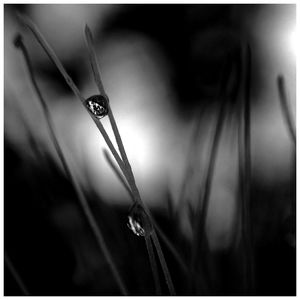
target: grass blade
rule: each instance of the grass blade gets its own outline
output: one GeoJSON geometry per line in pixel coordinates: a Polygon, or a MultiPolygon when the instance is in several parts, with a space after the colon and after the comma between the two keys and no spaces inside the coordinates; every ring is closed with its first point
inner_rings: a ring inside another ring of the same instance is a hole
{"type": "Polygon", "coordinates": [[[246,266],[246,278],[248,285],[247,289],[249,289],[248,292],[252,292],[254,287],[254,260],[252,246],[252,238],[250,216],[250,202],[251,196],[250,192],[251,184],[251,120],[250,99],[251,77],[251,52],[250,47],[251,46],[247,45],[246,52],[246,65],[245,84],[244,107],[244,112],[243,116],[244,120],[244,142],[243,165],[243,171],[242,178],[243,182],[242,209],[242,232],[244,241],[245,253],[247,262],[245,268],[246,266]]]}
{"type": "Polygon", "coordinates": [[[22,14],[18,13],[17,16],[20,21],[32,32],[35,37],[46,53],[53,62],[57,67],[67,83],[77,97],[78,97],[83,103],[85,99],[83,98],[75,84],[71,78],[67,73],[62,64],[58,58],[53,50],[40,32],[36,25],[26,16],[22,14]]]}
{"type": "Polygon", "coordinates": [[[159,277],[158,270],[156,262],[152,244],[150,236],[146,235],[145,238],[146,245],[149,258],[150,262],[150,264],[154,280],[155,286],[156,295],[161,295],[161,289],[159,277]]]}
{"type": "Polygon", "coordinates": [[[4,257],[5,263],[7,266],[7,267],[15,280],[20,289],[25,296],[30,296],[30,295],[27,288],[18,272],[11,261],[8,255],[5,252],[4,257]]]}
{"type": "Polygon", "coordinates": [[[282,111],[284,119],[285,119],[289,132],[294,144],[296,145],[296,132],[294,124],[293,126],[294,122],[292,120],[292,116],[291,112],[290,107],[288,104],[288,101],[285,86],[284,78],[281,74],[277,77],[277,81],[279,93],[279,97],[282,111]]]}
{"type": "MultiPolygon", "coordinates": [[[[201,197],[200,198],[202,206],[197,209],[196,214],[194,228],[194,235],[193,244],[190,267],[191,271],[191,281],[195,277],[196,265],[197,254],[199,253],[199,246],[203,247],[203,243],[205,235],[205,231],[206,219],[207,214],[212,182],[219,145],[220,140],[223,126],[226,114],[226,99],[222,99],[221,107],[220,107],[214,131],[214,135],[211,147],[210,156],[208,164],[202,193],[200,193],[201,197]]],[[[228,71],[226,67],[229,62],[226,61],[225,65],[225,69],[221,83],[219,89],[217,97],[221,99],[225,90],[228,77],[228,71]]]]}
{"type": "Polygon", "coordinates": [[[101,133],[104,139],[112,153],[122,171],[124,171],[123,163],[119,155],[115,149],[108,136],[102,124],[98,119],[93,116],[84,104],[85,99],[80,92],[71,78],[67,73],[59,59],[53,50],[35,24],[27,17],[21,14],[18,14],[18,17],[21,23],[25,25],[33,34],[50,59],[58,69],[73,92],[82,103],[84,107],[88,112],[101,133]]]}
{"type": "MultiPolygon", "coordinates": [[[[175,248],[175,247],[172,243],[164,233],[160,227],[154,219],[150,212],[150,217],[153,224],[158,234],[167,247],[173,255],[175,259],[176,259],[182,270],[185,274],[188,274],[188,269],[186,265],[181,256],[175,248]]],[[[112,160],[107,150],[103,150],[106,159],[113,170],[115,174],[122,184],[126,190],[133,201],[135,201],[133,195],[124,178],[124,177],[119,170],[115,164],[112,160]]]]}
{"type": "Polygon", "coordinates": [[[123,175],[119,170],[113,161],[108,152],[105,148],[103,151],[106,160],[110,166],[117,177],[120,181],[127,192],[133,201],[134,201],[134,198],[132,193],[123,175]]]}
{"type": "MultiPolygon", "coordinates": [[[[115,138],[122,158],[125,168],[127,176],[126,176],[128,180],[132,190],[135,200],[142,205],[142,201],[138,189],[137,189],[133,173],[122,141],[115,119],[113,115],[113,112],[108,101],[109,110],[108,114],[115,138]]],[[[105,92],[103,86],[101,79],[100,74],[97,57],[95,52],[92,34],[88,26],[86,24],[85,29],[85,33],[88,51],[94,75],[95,82],[99,90],[100,94],[104,95],[107,97],[105,92]]]]}
{"type": "Polygon", "coordinates": [[[151,236],[151,237],[154,244],[162,267],[166,282],[167,285],[171,296],[175,296],[176,294],[174,286],[168,269],[163,253],[161,249],[159,241],[155,231],[154,230],[151,236]]]}
{"type": "Polygon", "coordinates": [[[48,107],[36,82],[33,70],[31,61],[27,50],[22,40],[21,35],[18,35],[15,41],[15,45],[22,51],[29,73],[30,79],[38,96],[39,101],[41,102],[42,106],[49,132],[54,143],[56,151],[59,157],[67,176],[72,183],[75,189],[78,196],[81,207],[94,234],[96,238],[98,246],[99,246],[106,260],[109,265],[113,275],[121,291],[124,295],[128,294],[127,290],[115,265],[108,249],[105,242],[101,232],[94,218],[84,194],[76,178],[72,173],[69,167],[62,150],[57,139],[52,120],[48,107]]]}
{"type": "MultiPolygon", "coordinates": [[[[133,196],[135,201],[141,206],[149,217],[150,222],[153,224],[153,220],[150,213],[149,209],[145,205],[142,200],[138,189],[136,185],[135,178],[124,147],[114,116],[108,100],[109,111],[108,114],[113,131],[124,165],[125,171],[124,175],[127,179],[133,196]]],[[[92,34],[87,24],[85,28],[85,33],[86,39],[90,60],[94,74],[95,82],[97,84],[100,94],[104,95],[106,96],[101,79],[100,74],[97,57],[95,52],[92,34]]],[[[173,285],[166,263],[164,259],[161,259],[161,254],[163,258],[162,250],[158,241],[158,239],[154,244],[158,253],[160,253],[159,256],[169,289],[171,294],[175,293],[173,285]],[[173,286],[173,290],[169,288],[173,286]]],[[[155,230],[152,235],[156,235],[155,230]]],[[[152,270],[156,267],[152,266],[152,270]]]]}

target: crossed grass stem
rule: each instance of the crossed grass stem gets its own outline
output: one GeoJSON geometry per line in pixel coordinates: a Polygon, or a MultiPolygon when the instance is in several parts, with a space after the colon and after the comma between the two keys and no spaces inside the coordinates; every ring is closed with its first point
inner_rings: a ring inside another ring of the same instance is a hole
{"type": "MultiPolygon", "coordinates": [[[[150,214],[151,220],[159,236],[173,255],[176,260],[181,268],[185,275],[188,275],[188,268],[182,257],[175,248],[175,247],[169,239],[162,230],[158,224],[152,216],[151,212],[150,214]]],[[[132,192],[122,174],[113,161],[111,157],[106,149],[104,149],[103,152],[106,159],[116,176],[119,180],[129,195],[132,200],[133,201],[134,201],[134,197],[132,192]]]]}
{"type": "MultiPolygon", "coordinates": [[[[133,172],[126,153],[113,113],[110,107],[109,100],[108,103],[108,114],[109,118],[118,147],[121,154],[122,160],[124,164],[124,169],[123,173],[129,185],[132,192],[135,204],[141,206],[147,215],[146,221],[151,223],[146,225],[148,227],[152,230],[150,234],[146,233],[145,236],[145,240],[155,284],[156,292],[160,294],[161,292],[159,281],[158,272],[156,263],[151,242],[151,238],[157,251],[157,252],[169,291],[171,295],[175,295],[175,290],[160,244],[155,231],[152,224],[151,216],[150,212],[143,202],[136,184],[133,172]]],[[[100,95],[107,97],[102,84],[97,57],[95,51],[92,34],[88,26],[86,24],[85,31],[86,41],[95,81],[99,91],[100,95]]]]}
{"type": "MultiPolygon", "coordinates": [[[[108,98],[104,90],[100,75],[97,59],[93,45],[92,35],[87,25],[85,28],[86,40],[95,81],[99,90],[100,94],[106,98],[109,109],[109,119],[117,142],[121,157],[119,155],[115,149],[101,122],[90,112],[84,104],[85,100],[72,80],[65,70],[60,61],[50,46],[39,31],[35,24],[28,18],[22,15],[18,14],[20,21],[27,27],[28,27],[47,54],[51,61],[55,64],[74,93],[80,100],[89,113],[102,135],[128,183],[132,192],[135,202],[141,206],[149,217],[150,222],[151,224],[151,219],[149,210],[142,201],[137,187],[135,181],[134,176],[125,151],[119,131],[109,104],[108,98]]],[[[154,229],[150,236],[155,246],[170,294],[175,296],[175,291],[173,283],[158,239],[154,229]]],[[[149,253],[150,263],[152,262],[149,253]]],[[[153,271],[156,266],[152,266],[153,271]]]]}
{"type": "Polygon", "coordinates": [[[50,135],[55,147],[55,149],[63,166],[64,171],[74,187],[78,197],[80,205],[83,210],[85,216],[95,236],[97,243],[105,258],[119,287],[120,290],[123,295],[127,295],[128,293],[127,289],[118,271],[104,240],[103,235],[89,207],[88,202],[81,187],[76,178],[71,171],[61,148],[56,135],[51,115],[46,102],[40,90],[36,81],[32,65],[27,49],[24,44],[20,33],[15,39],[15,46],[20,49],[24,57],[25,61],[28,71],[31,82],[37,94],[39,100],[41,104],[50,135]]]}

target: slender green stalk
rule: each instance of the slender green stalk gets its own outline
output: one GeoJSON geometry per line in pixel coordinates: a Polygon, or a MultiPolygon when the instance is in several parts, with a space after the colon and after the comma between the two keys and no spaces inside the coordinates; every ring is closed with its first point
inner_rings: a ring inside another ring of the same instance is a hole
{"type": "Polygon", "coordinates": [[[280,74],[277,78],[278,89],[279,91],[279,96],[282,112],[285,120],[291,137],[293,141],[294,145],[296,145],[296,132],[294,124],[293,126],[294,122],[292,120],[292,116],[289,104],[288,105],[288,101],[285,86],[284,77],[281,75],[280,74]]]}
{"type": "Polygon", "coordinates": [[[33,70],[31,61],[27,50],[22,40],[21,35],[18,35],[15,44],[22,52],[26,63],[31,81],[37,94],[42,106],[49,132],[54,143],[55,148],[58,155],[68,178],[70,179],[77,193],[79,200],[81,206],[91,228],[96,238],[98,245],[103,253],[110,267],[114,277],[121,291],[124,295],[128,294],[127,290],[119,274],[104,240],[103,236],[98,226],[90,209],[87,201],[79,183],[76,178],[71,171],[66,160],[62,150],[57,139],[52,120],[48,107],[44,99],[36,81],[33,70]]]}
{"type": "MultiPolygon", "coordinates": [[[[137,203],[141,205],[149,217],[149,219],[153,225],[153,220],[151,217],[150,211],[148,209],[142,201],[139,191],[136,185],[135,179],[121,138],[116,122],[114,118],[112,110],[108,101],[109,110],[108,114],[110,121],[116,140],[123,161],[125,166],[125,171],[124,176],[126,177],[132,192],[134,198],[137,203]]],[[[93,66],[92,68],[94,73],[95,82],[98,87],[100,95],[106,95],[101,80],[100,74],[97,57],[95,52],[92,34],[88,26],[86,24],[85,31],[87,46],[90,58],[90,61],[93,66]]],[[[160,254],[159,255],[160,261],[162,266],[169,290],[171,294],[176,292],[169,288],[174,286],[173,285],[169,271],[167,266],[165,260],[161,258],[160,254]]],[[[154,244],[156,248],[157,252],[162,254],[162,249],[161,251],[160,245],[157,238],[157,240],[154,244]]],[[[154,230],[152,235],[156,235],[154,230]]],[[[151,264],[151,258],[150,261],[151,264]]]]}
{"type": "Polygon", "coordinates": [[[146,246],[150,261],[150,265],[152,272],[154,280],[155,286],[156,295],[161,295],[161,288],[159,278],[158,270],[156,262],[152,244],[150,236],[146,235],[145,238],[146,246]]]}
{"type": "Polygon", "coordinates": [[[28,290],[21,277],[7,254],[6,252],[4,255],[5,264],[7,265],[7,266],[12,275],[20,289],[25,296],[29,296],[30,294],[28,291],[28,290]]]}

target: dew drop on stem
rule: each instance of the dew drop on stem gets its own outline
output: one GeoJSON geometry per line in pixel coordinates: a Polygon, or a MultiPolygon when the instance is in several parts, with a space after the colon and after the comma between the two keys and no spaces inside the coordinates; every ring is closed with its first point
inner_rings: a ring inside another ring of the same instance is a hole
{"type": "Polygon", "coordinates": [[[138,203],[134,203],[131,208],[128,215],[128,221],[127,225],[130,230],[132,230],[133,233],[138,236],[147,236],[151,235],[153,231],[153,227],[149,218],[149,217],[142,206],[138,203]]]}
{"type": "Polygon", "coordinates": [[[94,95],[85,100],[85,104],[86,106],[89,110],[96,118],[100,119],[106,116],[107,115],[109,110],[108,105],[108,101],[107,97],[100,95],[94,95]]]}

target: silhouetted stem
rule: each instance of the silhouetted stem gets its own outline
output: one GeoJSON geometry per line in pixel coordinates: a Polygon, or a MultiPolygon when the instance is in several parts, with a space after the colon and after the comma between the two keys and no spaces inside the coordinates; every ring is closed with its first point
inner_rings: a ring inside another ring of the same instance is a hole
{"type": "MultiPolygon", "coordinates": [[[[204,251],[205,231],[206,221],[209,201],[210,197],[211,189],[215,167],[215,164],[224,122],[226,115],[226,101],[228,97],[226,91],[227,84],[232,70],[232,60],[230,55],[227,56],[229,57],[225,60],[224,65],[222,70],[221,79],[217,92],[216,99],[221,102],[221,106],[218,113],[217,120],[214,131],[213,139],[211,147],[209,160],[203,189],[200,193],[200,199],[196,214],[194,225],[193,242],[190,265],[191,272],[190,277],[190,287],[195,277],[196,267],[196,263],[197,255],[199,255],[200,250],[204,251]]],[[[203,256],[199,256],[200,261],[203,256]]]]}
{"type": "MultiPolygon", "coordinates": [[[[186,274],[188,273],[188,269],[186,265],[178,252],[172,243],[164,233],[160,227],[154,219],[150,212],[150,217],[154,226],[163,242],[165,243],[168,248],[174,256],[174,257],[177,261],[182,269],[186,274]]],[[[106,158],[106,159],[113,170],[115,174],[119,179],[131,198],[133,202],[135,201],[134,197],[123,176],[120,171],[112,160],[107,150],[103,150],[104,154],[106,158]]]]}
{"type": "Polygon", "coordinates": [[[251,53],[249,45],[247,45],[246,52],[246,75],[245,79],[244,112],[244,157],[243,184],[243,203],[242,210],[243,226],[242,230],[247,260],[246,268],[248,283],[251,291],[254,287],[254,270],[254,263],[252,247],[252,237],[250,217],[250,201],[251,197],[250,193],[251,183],[251,120],[250,99],[251,77],[251,53]]]}
{"type": "Polygon", "coordinates": [[[93,116],[93,115],[89,110],[84,103],[85,99],[80,92],[71,78],[67,73],[59,59],[51,47],[45,39],[42,34],[38,29],[36,25],[27,17],[18,13],[18,17],[23,24],[31,31],[50,59],[58,69],[73,92],[78,98],[82,103],[84,107],[88,112],[101,133],[108,146],[121,169],[124,173],[123,163],[119,155],[115,149],[106,132],[103,126],[99,120],[93,116]]]}
{"type": "MultiPolygon", "coordinates": [[[[142,202],[138,189],[136,185],[135,180],[125,149],[114,117],[109,101],[108,102],[109,111],[108,114],[114,135],[124,164],[127,175],[127,179],[130,185],[134,196],[136,201],[140,204],[142,204],[142,202]]],[[[85,31],[87,46],[94,76],[95,82],[98,88],[100,94],[104,95],[108,98],[106,95],[101,79],[97,57],[95,52],[92,34],[87,24],[85,27],[85,31]]]]}
{"type": "MultiPolygon", "coordinates": [[[[96,238],[98,245],[103,253],[108,263],[120,289],[123,294],[126,295],[128,294],[127,290],[118,272],[108,249],[105,242],[101,232],[93,216],[81,187],[76,178],[72,173],[65,158],[62,150],[57,139],[52,120],[49,110],[40,90],[36,82],[32,66],[27,50],[22,40],[21,35],[18,35],[15,44],[22,52],[24,56],[27,68],[29,72],[30,78],[35,90],[42,105],[43,110],[48,128],[49,132],[54,143],[55,148],[58,155],[68,178],[69,178],[73,185],[75,189],[78,196],[81,207],[96,238]]],[[[59,61],[57,58],[55,61],[59,61]]],[[[61,67],[63,69],[62,64],[61,67]]]]}
{"type": "Polygon", "coordinates": [[[103,152],[106,159],[106,160],[112,169],[115,174],[122,184],[125,189],[129,195],[133,200],[134,202],[134,198],[132,193],[124,177],[117,167],[113,161],[111,157],[106,149],[104,149],[103,152]]]}
{"type": "Polygon", "coordinates": [[[204,189],[202,199],[202,204],[200,212],[196,218],[196,221],[194,237],[195,237],[194,241],[194,245],[192,255],[191,266],[194,266],[199,248],[202,243],[205,233],[205,229],[206,219],[209,201],[210,194],[211,192],[211,188],[215,166],[216,159],[223,126],[224,121],[225,117],[225,108],[226,104],[224,100],[223,100],[218,116],[216,125],[214,131],[214,136],[210,152],[210,156],[204,185],[204,189]]]}
{"type": "Polygon", "coordinates": [[[174,286],[168,269],[163,253],[161,249],[159,241],[155,231],[153,231],[153,233],[151,235],[152,240],[154,244],[160,261],[163,271],[168,288],[171,296],[175,296],[176,294],[174,286]]]}
{"type": "Polygon", "coordinates": [[[24,283],[21,277],[15,267],[6,253],[5,252],[4,257],[5,263],[7,266],[12,275],[20,289],[25,296],[29,296],[30,295],[27,288],[24,283]]]}
{"type": "Polygon", "coordinates": [[[294,124],[293,126],[294,122],[292,120],[292,116],[288,102],[285,86],[284,77],[281,75],[280,74],[277,78],[277,82],[278,86],[280,102],[282,110],[283,115],[285,120],[291,137],[294,143],[295,146],[296,144],[296,132],[294,124]]]}
{"type": "Polygon", "coordinates": [[[85,100],[81,95],[78,89],[71,78],[70,77],[65,70],[62,64],[58,58],[53,50],[40,32],[36,25],[26,16],[22,14],[18,13],[17,14],[17,15],[20,21],[28,27],[42,47],[46,53],[56,66],[59,70],[67,83],[70,87],[74,93],[82,102],[85,100]]]}
{"type": "MultiPolygon", "coordinates": [[[[142,206],[145,211],[149,217],[149,219],[153,225],[153,221],[149,210],[142,200],[138,189],[136,185],[135,179],[122,141],[116,122],[114,118],[112,110],[108,101],[109,110],[108,114],[118,147],[125,167],[125,171],[124,176],[126,177],[132,192],[134,198],[137,203],[142,206]]],[[[95,52],[92,34],[88,26],[86,24],[85,30],[86,40],[91,64],[94,66],[92,67],[94,74],[95,82],[98,87],[100,94],[106,95],[103,86],[101,79],[100,74],[97,57],[95,52]]],[[[165,277],[166,274],[170,275],[168,269],[165,261],[159,256],[161,264],[164,262],[164,265],[162,265],[164,272],[165,277]]],[[[157,252],[162,254],[162,250],[158,241],[154,244],[156,248],[157,252]]],[[[166,280],[168,284],[168,287],[173,286],[170,276],[166,280]]],[[[153,233],[156,237],[155,230],[154,229],[153,233]]],[[[170,290],[171,295],[173,290],[170,290]]]]}
{"type": "Polygon", "coordinates": [[[146,245],[149,258],[150,262],[150,264],[154,280],[155,286],[156,295],[161,295],[161,289],[159,277],[158,270],[155,258],[151,240],[150,236],[146,235],[145,238],[146,245]]]}

